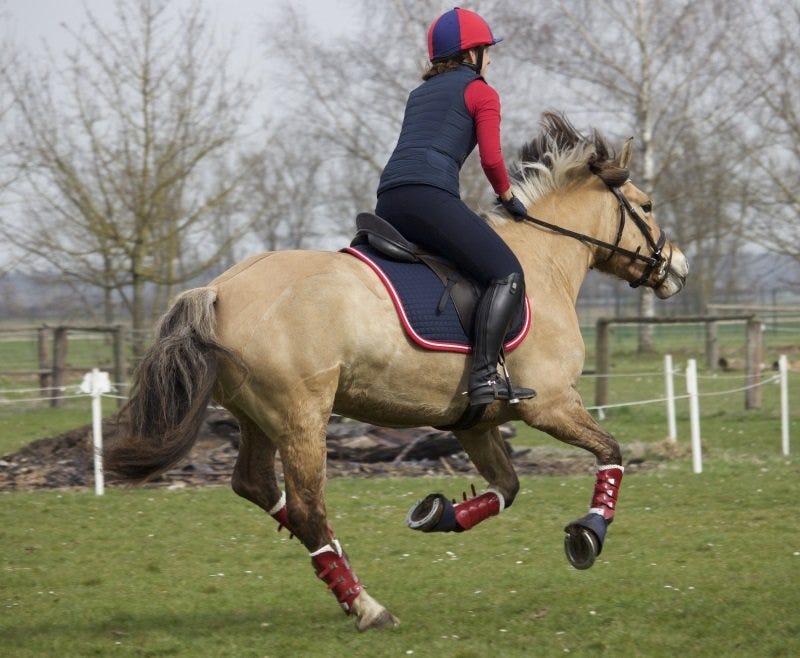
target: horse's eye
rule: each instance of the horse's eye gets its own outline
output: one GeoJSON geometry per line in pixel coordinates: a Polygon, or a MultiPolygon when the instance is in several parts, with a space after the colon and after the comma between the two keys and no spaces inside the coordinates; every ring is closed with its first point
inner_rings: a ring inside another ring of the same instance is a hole
{"type": "Polygon", "coordinates": [[[647,201],[641,205],[642,210],[647,214],[651,213],[652,211],[653,205],[651,201],[647,201]]]}

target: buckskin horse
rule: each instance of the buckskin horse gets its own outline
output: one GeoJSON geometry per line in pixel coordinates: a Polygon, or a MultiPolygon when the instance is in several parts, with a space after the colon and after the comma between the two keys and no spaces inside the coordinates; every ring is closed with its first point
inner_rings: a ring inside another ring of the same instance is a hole
{"type": "MultiPolygon", "coordinates": [[[[468,404],[466,391],[469,356],[460,352],[423,350],[405,334],[388,290],[369,265],[343,252],[284,251],[255,255],[229,269],[206,286],[183,292],[160,321],[154,343],[135,372],[127,413],[131,430],[106,452],[106,466],[126,478],[141,481],[176,464],[192,447],[211,397],[239,419],[241,442],[232,480],[233,491],[260,507],[298,538],[311,555],[312,566],[360,631],[397,623],[397,619],[364,589],[329,523],[325,505],[326,429],[332,413],[383,426],[456,426],[468,404]],[[281,490],[275,471],[276,452],[281,458],[285,491],[281,490]]],[[[472,427],[454,430],[458,440],[489,487],[482,493],[455,505],[442,494],[431,494],[411,508],[407,521],[411,528],[427,531],[464,531],[511,506],[520,486],[497,425],[519,420],[564,442],[591,452],[597,459],[597,473],[588,513],[565,527],[565,551],[573,567],[588,568],[602,548],[608,526],[614,517],[623,470],[619,445],[587,412],[576,389],[586,355],[575,309],[579,289],[590,267],[653,290],[659,298],[668,298],[682,290],[688,271],[687,259],[656,225],[649,197],[629,180],[630,139],[616,152],[596,129],[583,136],[561,114],[545,113],[540,134],[523,148],[513,171],[513,192],[528,208],[528,220],[512,221],[499,207],[485,216],[521,261],[534,320],[526,337],[507,355],[506,366],[518,381],[536,390],[536,397],[518,402],[494,401],[472,427]]]]}

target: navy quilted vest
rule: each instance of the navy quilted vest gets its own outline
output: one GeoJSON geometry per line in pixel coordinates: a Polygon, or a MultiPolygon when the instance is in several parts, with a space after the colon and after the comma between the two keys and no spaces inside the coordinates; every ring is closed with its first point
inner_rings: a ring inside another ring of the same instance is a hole
{"type": "Polygon", "coordinates": [[[459,173],[464,161],[476,146],[475,126],[464,100],[464,92],[468,84],[480,76],[465,65],[454,70],[434,76],[412,91],[407,102],[403,123],[397,145],[380,178],[378,194],[393,187],[410,184],[425,184],[443,189],[459,197],[459,173]]]}

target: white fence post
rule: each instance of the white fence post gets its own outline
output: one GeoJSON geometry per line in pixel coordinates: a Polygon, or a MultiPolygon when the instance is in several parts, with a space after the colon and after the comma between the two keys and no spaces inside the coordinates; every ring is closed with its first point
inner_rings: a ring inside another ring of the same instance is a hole
{"type": "Polygon", "coordinates": [[[788,359],[786,355],[780,355],[779,362],[780,399],[781,413],[782,454],[787,457],[790,453],[789,442],[789,406],[788,383],[788,359]]]}
{"type": "Polygon", "coordinates": [[[693,471],[697,474],[702,473],[702,453],[700,431],[700,421],[696,362],[693,358],[687,361],[686,378],[687,392],[689,396],[690,410],[691,441],[693,464],[693,471]]]}
{"type": "Polygon", "coordinates": [[[86,374],[81,385],[81,391],[90,394],[92,398],[92,419],[94,458],[95,494],[99,496],[104,495],[104,476],[102,454],[102,404],[101,395],[112,391],[108,372],[101,372],[95,367],[91,373],[86,374]]]}
{"type": "Polygon", "coordinates": [[[676,430],[675,399],[674,389],[673,366],[672,358],[671,354],[665,354],[664,359],[665,390],[666,396],[667,415],[668,439],[672,442],[676,442],[677,435],[676,430]]]}

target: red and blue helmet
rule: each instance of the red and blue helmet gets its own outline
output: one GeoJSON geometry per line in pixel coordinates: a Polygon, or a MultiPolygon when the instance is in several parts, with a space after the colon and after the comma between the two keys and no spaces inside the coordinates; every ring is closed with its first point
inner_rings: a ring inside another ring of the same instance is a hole
{"type": "Polygon", "coordinates": [[[482,46],[491,46],[503,40],[494,36],[487,22],[476,13],[456,6],[443,14],[432,23],[428,31],[428,47],[429,59],[433,62],[446,59],[463,51],[482,46]]]}

